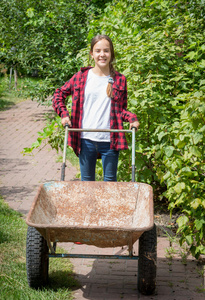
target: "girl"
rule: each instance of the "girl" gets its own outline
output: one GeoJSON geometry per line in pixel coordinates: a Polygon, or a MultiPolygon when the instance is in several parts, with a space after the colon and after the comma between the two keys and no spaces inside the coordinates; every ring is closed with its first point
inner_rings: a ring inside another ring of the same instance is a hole
{"type": "MultiPolygon", "coordinates": [[[[55,91],[53,99],[53,105],[54,109],[62,119],[63,127],[67,123],[70,127],[77,128],[106,129],[123,129],[123,121],[130,122],[130,128],[134,127],[139,128],[139,123],[136,115],[126,110],[127,106],[127,89],[126,78],[121,74],[114,70],[113,63],[115,57],[113,45],[111,39],[105,35],[97,35],[92,40],[90,54],[95,63],[94,67],[89,67],[83,68],[61,87],[55,91]],[[71,119],[69,113],[66,108],[65,100],[68,95],[72,95],[72,104],[71,119]]],[[[99,154],[102,158],[104,181],[117,181],[117,170],[119,151],[128,148],[124,133],[85,132],[81,133],[75,132],[69,132],[68,143],[74,150],[79,159],[82,181],[95,181],[95,175],[96,160],[99,154]]]]}

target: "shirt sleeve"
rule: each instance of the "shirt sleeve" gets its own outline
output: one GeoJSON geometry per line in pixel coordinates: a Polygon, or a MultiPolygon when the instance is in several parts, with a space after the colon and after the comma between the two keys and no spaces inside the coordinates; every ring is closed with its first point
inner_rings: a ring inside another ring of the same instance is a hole
{"type": "Polygon", "coordinates": [[[122,116],[123,121],[126,122],[132,123],[133,122],[138,121],[138,119],[136,115],[137,114],[131,113],[131,112],[127,110],[127,82],[125,77],[125,87],[122,99],[123,103],[121,104],[123,105],[122,116]]]}
{"type": "Polygon", "coordinates": [[[72,81],[73,77],[68,81],[60,88],[56,89],[56,90],[53,97],[52,102],[53,107],[57,114],[62,118],[69,117],[69,113],[66,107],[65,101],[67,97],[71,95],[72,93],[72,81]]]}

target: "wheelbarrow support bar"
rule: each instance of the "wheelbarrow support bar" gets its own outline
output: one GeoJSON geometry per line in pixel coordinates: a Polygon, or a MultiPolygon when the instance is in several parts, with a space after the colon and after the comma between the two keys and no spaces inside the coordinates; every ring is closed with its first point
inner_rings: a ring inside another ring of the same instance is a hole
{"type": "Polygon", "coordinates": [[[68,131],[77,132],[117,132],[132,133],[132,182],[135,182],[135,132],[136,128],[134,127],[133,126],[131,130],[117,129],[84,129],[74,128],[70,128],[68,124],[66,124],[65,127],[64,147],[63,158],[63,162],[61,172],[61,181],[63,181],[65,180],[65,176],[66,158],[66,152],[68,140],[68,131]]]}
{"type": "Polygon", "coordinates": [[[57,254],[49,254],[49,257],[58,258],[81,258],[98,259],[116,259],[133,260],[138,260],[139,257],[137,256],[133,256],[132,254],[128,256],[129,255],[101,255],[83,254],[59,254],[55,253],[57,254]]]}

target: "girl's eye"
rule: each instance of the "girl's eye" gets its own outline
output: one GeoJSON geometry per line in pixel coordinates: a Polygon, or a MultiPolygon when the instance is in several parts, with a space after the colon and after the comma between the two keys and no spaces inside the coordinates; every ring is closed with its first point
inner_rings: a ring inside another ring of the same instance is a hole
{"type": "MultiPolygon", "coordinates": [[[[102,51],[100,49],[96,49],[96,50],[94,51],[98,53],[102,51]]],[[[105,49],[103,52],[109,53],[109,49],[105,49]]]]}

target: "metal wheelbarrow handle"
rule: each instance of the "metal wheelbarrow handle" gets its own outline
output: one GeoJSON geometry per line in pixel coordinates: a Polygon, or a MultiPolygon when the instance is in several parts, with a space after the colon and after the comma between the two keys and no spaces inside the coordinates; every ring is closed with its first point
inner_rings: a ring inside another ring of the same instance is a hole
{"type": "Polygon", "coordinates": [[[64,144],[63,155],[63,162],[61,170],[61,179],[59,180],[64,181],[65,179],[65,175],[66,159],[67,146],[68,142],[68,133],[69,125],[67,124],[66,123],[65,128],[64,144]]]}
{"type": "Polygon", "coordinates": [[[132,129],[131,130],[119,129],[86,129],[74,128],[70,128],[68,124],[66,124],[65,127],[64,147],[63,154],[63,162],[61,172],[61,181],[63,181],[65,180],[65,176],[66,158],[66,153],[68,141],[68,131],[79,132],[123,132],[132,133],[132,182],[135,182],[135,133],[137,129],[138,128],[132,127],[132,129]]]}

